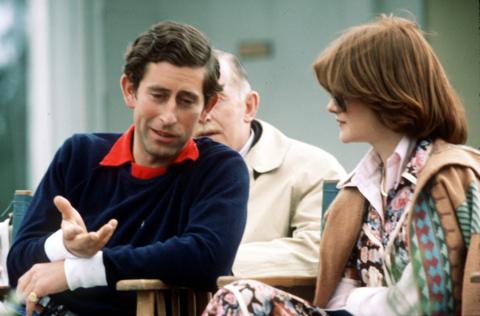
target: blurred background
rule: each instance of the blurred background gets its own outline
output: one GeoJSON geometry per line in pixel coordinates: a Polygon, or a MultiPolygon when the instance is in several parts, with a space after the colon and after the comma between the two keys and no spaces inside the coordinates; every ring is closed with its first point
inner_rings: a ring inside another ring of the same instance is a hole
{"type": "Polygon", "coordinates": [[[406,0],[400,1],[362,0],[147,0],[0,0],[0,149],[0,211],[8,205],[15,189],[35,189],[55,152],[65,139],[74,133],[96,131],[125,131],[132,121],[131,116],[122,99],[119,84],[125,49],[136,36],[158,21],[166,19],[188,23],[198,28],[208,36],[215,47],[237,54],[247,70],[253,87],[261,94],[260,117],[274,124],[290,136],[325,149],[335,155],[347,170],[351,171],[368,148],[363,145],[342,145],[338,139],[338,128],[333,117],[326,112],[328,96],[317,84],[311,66],[314,60],[326,45],[348,27],[369,21],[380,13],[389,13],[412,18],[427,32],[427,37],[445,67],[450,80],[465,105],[469,121],[469,146],[480,147],[480,9],[478,0],[406,0]]]}

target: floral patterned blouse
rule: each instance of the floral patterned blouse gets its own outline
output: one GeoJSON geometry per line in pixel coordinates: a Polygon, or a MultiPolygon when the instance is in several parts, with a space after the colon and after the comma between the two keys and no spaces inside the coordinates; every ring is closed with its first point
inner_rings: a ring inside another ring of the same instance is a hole
{"type": "Polygon", "coordinates": [[[354,269],[361,286],[387,286],[398,280],[409,261],[407,245],[407,235],[406,207],[410,201],[415,188],[415,181],[418,171],[422,169],[430,153],[432,142],[428,140],[421,140],[416,145],[402,175],[399,185],[389,191],[386,200],[386,208],[384,222],[376,210],[369,204],[365,215],[364,222],[358,241],[347,266],[354,269]],[[390,261],[391,257],[393,261],[385,265],[384,260],[390,261]]]}

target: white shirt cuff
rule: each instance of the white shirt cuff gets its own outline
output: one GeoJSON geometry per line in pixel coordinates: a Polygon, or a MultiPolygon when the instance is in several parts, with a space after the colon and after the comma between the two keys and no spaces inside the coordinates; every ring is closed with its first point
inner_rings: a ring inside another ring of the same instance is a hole
{"type": "Polygon", "coordinates": [[[66,259],[64,266],[67,282],[70,290],[74,290],[79,287],[86,288],[98,286],[106,286],[107,284],[105,267],[103,261],[103,251],[98,251],[95,255],[89,258],[66,259]]]}
{"type": "Polygon", "coordinates": [[[358,282],[352,279],[347,278],[343,278],[335,290],[335,291],[330,300],[327,304],[326,309],[336,309],[345,307],[348,298],[350,294],[354,289],[358,287],[358,282]]]}
{"type": "Polygon", "coordinates": [[[420,305],[411,263],[408,263],[400,279],[397,283],[389,287],[360,287],[353,290],[349,295],[346,304],[345,309],[353,315],[369,315],[367,316],[378,315],[386,316],[395,315],[420,315],[422,311],[418,310],[420,305]]]}
{"type": "Polygon", "coordinates": [[[78,258],[70,253],[66,248],[63,242],[63,234],[61,228],[54,233],[47,238],[44,245],[44,249],[48,258],[52,262],[61,260],[69,258],[78,258]]]}

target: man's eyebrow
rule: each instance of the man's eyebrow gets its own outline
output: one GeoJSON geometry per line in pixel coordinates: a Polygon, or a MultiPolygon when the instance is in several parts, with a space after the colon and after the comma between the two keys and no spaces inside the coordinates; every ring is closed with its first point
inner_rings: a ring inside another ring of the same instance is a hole
{"type": "Polygon", "coordinates": [[[147,88],[149,92],[158,92],[156,93],[163,92],[170,92],[170,90],[162,87],[156,86],[152,86],[147,88]]]}
{"type": "Polygon", "coordinates": [[[197,94],[189,91],[183,90],[181,90],[178,94],[178,95],[183,96],[185,96],[196,100],[200,97],[197,94]]]}

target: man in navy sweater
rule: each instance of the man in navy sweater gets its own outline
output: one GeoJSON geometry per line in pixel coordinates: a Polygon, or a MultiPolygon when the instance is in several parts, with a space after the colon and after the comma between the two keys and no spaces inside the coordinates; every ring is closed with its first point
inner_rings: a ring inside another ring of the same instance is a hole
{"type": "Polygon", "coordinates": [[[116,282],[122,279],[141,278],[158,278],[168,283],[198,288],[213,288],[217,276],[229,274],[245,226],[248,195],[248,173],[241,156],[227,147],[204,138],[192,139],[192,133],[197,123],[214,105],[221,87],[218,83],[219,67],[206,37],[193,27],[173,22],[161,22],[139,36],[128,49],[123,74],[120,81],[125,104],[133,110],[133,124],[124,134],[102,133],[75,135],[67,140],[56,154],[36,192],[8,257],[8,271],[11,284],[26,302],[27,315],[37,308],[37,298],[49,295],[54,302],[79,315],[129,315],[134,313],[135,301],[133,294],[114,291],[116,282]]]}

